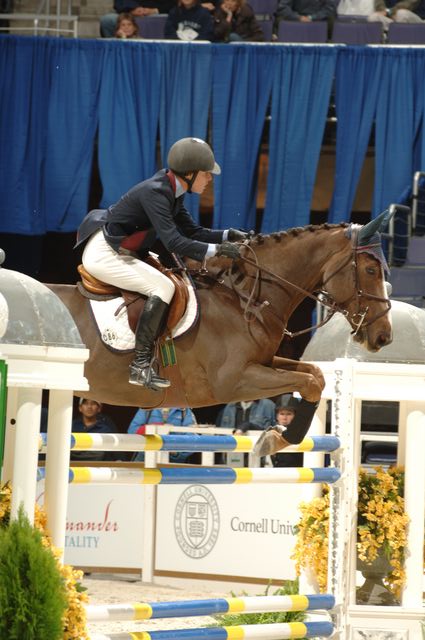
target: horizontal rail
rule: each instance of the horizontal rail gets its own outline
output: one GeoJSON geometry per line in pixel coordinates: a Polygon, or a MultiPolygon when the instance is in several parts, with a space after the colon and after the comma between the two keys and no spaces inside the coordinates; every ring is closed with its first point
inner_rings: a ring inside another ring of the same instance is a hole
{"type": "MultiPolygon", "coordinates": [[[[259,468],[201,467],[175,467],[156,469],[136,469],[105,467],[71,467],[69,471],[69,483],[78,483],[147,484],[151,485],[164,484],[237,484],[260,483],[333,483],[340,479],[340,472],[336,467],[320,468],[259,468]]],[[[38,479],[45,478],[45,468],[38,468],[38,479]]]]}
{"type": "Polygon", "coordinates": [[[320,595],[294,595],[241,597],[148,603],[141,602],[135,603],[96,605],[86,605],[87,622],[146,620],[164,618],[190,617],[223,614],[247,613],[310,611],[320,609],[331,610],[335,605],[335,598],[331,595],[324,594],[320,595]]]}
{"type": "MultiPolygon", "coordinates": [[[[78,451],[90,450],[95,451],[152,451],[185,452],[224,452],[228,451],[247,452],[252,452],[256,442],[257,438],[249,436],[213,435],[162,435],[102,434],[94,434],[76,433],[71,436],[71,449],[78,451]]],[[[300,444],[288,446],[283,452],[330,452],[340,448],[340,440],[334,436],[314,436],[305,438],[300,444]]],[[[40,437],[39,450],[44,451],[47,444],[47,434],[42,433],[40,437]]]]}
{"type": "Polygon", "coordinates": [[[125,632],[114,634],[90,634],[90,640],[235,640],[239,639],[250,640],[282,640],[296,638],[330,637],[334,630],[332,623],[325,621],[323,622],[310,622],[304,623],[300,622],[233,626],[227,627],[212,627],[208,628],[172,630],[145,632],[125,632]]]}

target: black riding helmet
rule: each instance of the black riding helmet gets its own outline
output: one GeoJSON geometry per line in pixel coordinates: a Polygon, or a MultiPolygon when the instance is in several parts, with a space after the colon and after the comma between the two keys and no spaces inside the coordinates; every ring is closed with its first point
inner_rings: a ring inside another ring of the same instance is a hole
{"type": "Polygon", "coordinates": [[[171,170],[188,184],[188,191],[190,192],[199,171],[210,172],[218,176],[221,172],[220,166],[216,163],[212,149],[206,142],[198,138],[182,138],[174,143],[170,149],[168,155],[168,166],[171,170]],[[187,174],[193,174],[191,179],[186,178],[187,174]]]}

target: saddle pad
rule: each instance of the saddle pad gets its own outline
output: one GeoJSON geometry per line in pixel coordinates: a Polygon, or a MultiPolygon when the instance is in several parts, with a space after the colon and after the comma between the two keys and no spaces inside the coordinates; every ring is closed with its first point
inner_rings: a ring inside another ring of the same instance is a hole
{"type": "MultiPolygon", "coordinates": [[[[110,300],[102,301],[90,300],[91,309],[102,341],[112,350],[116,351],[125,352],[134,350],[135,346],[135,336],[129,326],[126,309],[123,298],[119,297],[110,300]],[[123,305],[119,313],[115,314],[120,305],[123,305]]],[[[172,338],[177,338],[183,335],[191,329],[197,321],[198,315],[198,303],[194,288],[190,280],[186,274],[182,274],[188,287],[189,295],[189,299],[186,310],[181,319],[172,331],[172,338]]]]}

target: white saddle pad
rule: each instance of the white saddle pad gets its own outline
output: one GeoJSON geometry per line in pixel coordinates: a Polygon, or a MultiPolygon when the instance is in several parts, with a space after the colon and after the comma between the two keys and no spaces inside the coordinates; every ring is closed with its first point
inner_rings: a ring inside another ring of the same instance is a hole
{"type": "MultiPolygon", "coordinates": [[[[135,336],[129,326],[126,308],[123,306],[119,313],[115,315],[116,311],[124,302],[123,298],[119,297],[111,300],[102,301],[90,300],[91,307],[102,341],[110,348],[117,351],[132,351],[135,347],[135,336]]],[[[187,276],[183,274],[185,281],[188,286],[189,294],[189,301],[184,315],[172,331],[172,337],[176,338],[181,336],[192,328],[197,319],[198,313],[198,304],[195,292],[192,284],[187,276]]]]}

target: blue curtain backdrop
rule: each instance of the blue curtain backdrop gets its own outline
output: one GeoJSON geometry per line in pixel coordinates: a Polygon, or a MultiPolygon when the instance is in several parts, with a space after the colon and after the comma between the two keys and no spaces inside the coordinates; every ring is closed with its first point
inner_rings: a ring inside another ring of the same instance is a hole
{"type": "Polygon", "coordinates": [[[229,47],[223,46],[216,49],[214,59],[213,91],[212,100],[212,138],[215,154],[222,170],[222,176],[215,179],[214,227],[219,228],[238,227],[249,229],[255,229],[257,185],[256,177],[260,145],[267,109],[270,99],[275,61],[278,55],[278,50],[271,47],[247,47],[243,44],[236,44],[229,47]]]}
{"type": "Polygon", "coordinates": [[[130,188],[139,182],[151,176],[156,171],[156,144],[160,104],[161,62],[161,47],[155,43],[109,41],[97,43],[104,49],[99,108],[99,129],[98,162],[103,191],[100,207],[107,207],[115,202],[130,188]]]}
{"type": "MultiPolygon", "coordinates": [[[[163,66],[162,70],[160,132],[162,166],[166,166],[167,154],[169,149],[174,142],[183,137],[197,137],[205,140],[207,133],[212,74],[212,45],[201,43],[187,43],[182,46],[178,43],[171,43],[161,48],[163,66]]],[[[192,194],[185,196],[185,206],[196,220],[199,216],[199,195],[192,194]]]]}
{"type": "Polygon", "coordinates": [[[43,234],[46,229],[46,221],[42,180],[46,148],[46,137],[50,89],[52,40],[29,38],[18,39],[4,35],[1,39],[0,68],[0,215],[1,231],[10,233],[43,234]]]}
{"type": "MultiPolygon", "coordinates": [[[[425,168],[424,104],[425,100],[425,53],[422,49],[261,45],[224,45],[72,40],[1,35],[0,46],[0,232],[38,236],[50,231],[74,231],[87,210],[93,153],[98,129],[98,153],[103,192],[103,207],[118,199],[127,188],[152,174],[158,168],[156,155],[158,132],[163,157],[174,140],[187,135],[205,137],[209,130],[224,175],[216,179],[214,223],[221,226],[253,227],[255,212],[257,159],[265,113],[271,103],[271,117],[266,208],[263,219],[263,232],[307,224],[333,78],[336,72],[336,103],[338,119],[335,185],[329,221],[338,221],[349,218],[370,134],[375,125],[376,176],[373,209],[374,216],[397,198],[411,182],[413,171],[425,168]]],[[[197,215],[197,203],[188,206],[197,215]]]]}
{"type": "Polygon", "coordinates": [[[305,225],[309,222],[312,196],[328,108],[338,49],[335,47],[299,46],[280,48],[281,55],[275,60],[275,73],[272,94],[270,138],[269,145],[269,171],[267,183],[267,196],[262,228],[263,232],[269,232],[295,226],[305,225]]]}
{"type": "Polygon", "coordinates": [[[376,106],[381,84],[380,79],[383,72],[384,59],[382,53],[383,49],[372,49],[365,47],[348,47],[340,51],[336,67],[335,94],[336,115],[338,120],[336,150],[335,184],[329,216],[329,222],[349,221],[352,208],[376,113],[376,106]]]}
{"type": "Polygon", "coordinates": [[[60,39],[52,51],[49,62],[51,69],[50,90],[47,111],[47,126],[45,160],[43,175],[45,222],[47,231],[72,231],[76,229],[86,211],[89,194],[94,143],[96,131],[100,81],[104,49],[99,49],[94,42],[81,40],[76,48],[70,40],[60,39]]]}

